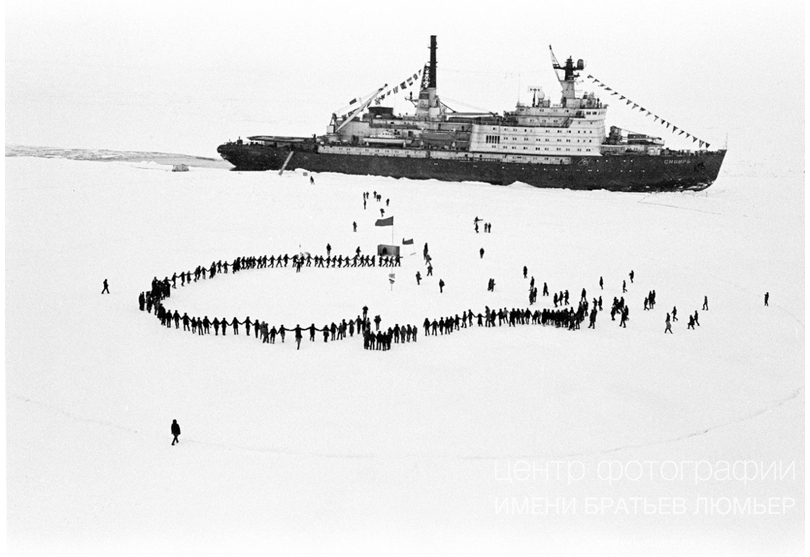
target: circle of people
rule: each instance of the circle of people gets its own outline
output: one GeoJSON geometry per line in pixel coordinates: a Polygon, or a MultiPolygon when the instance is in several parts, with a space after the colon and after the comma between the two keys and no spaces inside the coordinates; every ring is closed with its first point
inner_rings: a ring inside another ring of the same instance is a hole
{"type": "MultiPolygon", "coordinates": [[[[418,328],[414,325],[395,325],[385,330],[380,330],[381,318],[378,314],[372,320],[368,316],[368,307],[362,307],[362,315],[317,327],[313,323],[307,327],[296,326],[292,328],[281,325],[277,327],[259,319],[217,318],[193,316],[166,308],[163,301],[171,296],[171,290],[191,283],[211,279],[221,274],[236,273],[245,270],[292,266],[298,274],[304,266],[318,268],[401,267],[401,257],[397,255],[362,255],[358,246],[354,256],[332,255],[331,244],[326,244],[326,256],[305,253],[251,257],[238,257],[232,261],[215,261],[209,266],[197,266],[195,270],[177,273],[163,279],[153,278],[151,289],[139,294],[139,310],[153,313],[164,327],[179,329],[181,322],[185,331],[200,335],[227,335],[228,328],[232,328],[234,335],[239,335],[239,327],[244,326],[246,335],[250,337],[252,327],[254,338],[273,345],[278,337],[283,344],[287,333],[292,333],[298,350],[306,331],[311,342],[315,341],[316,333],[321,333],[324,343],[353,337],[355,333],[363,337],[364,348],[371,350],[390,350],[392,343],[417,342],[418,328]]],[[[587,316],[589,323],[588,328],[595,329],[597,312],[602,310],[602,297],[594,298],[589,305],[584,287],[576,311],[569,302],[569,290],[555,292],[552,298],[554,308],[534,309],[501,308],[496,310],[486,306],[483,312],[463,311],[461,315],[444,316],[437,319],[424,318],[423,326],[425,336],[445,335],[470,326],[491,327],[503,325],[535,324],[578,330],[587,316]]],[[[611,320],[620,317],[620,327],[626,328],[629,317],[629,308],[622,297],[614,297],[610,312],[611,320]]],[[[537,303],[537,289],[532,275],[529,288],[529,307],[537,303]]],[[[423,254],[428,276],[433,276],[432,260],[425,242],[423,254]]],[[[671,323],[677,320],[677,307],[666,315],[665,331],[672,334],[671,323]]],[[[652,310],[655,305],[655,289],[644,298],[644,310],[652,310]]],[[[700,325],[697,310],[689,317],[688,330],[700,325]]],[[[487,290],[495,292],[495,279],[489,278],[487,290]]],[[[479,231],[478,223],[484,221],[476,216],[473,222],[475,233],[479,231]]],[[[484,233],[491,233],[491,223],[484,223],[484,233]]],[[[548,286],[544,281],[542,296],[549,296],[548,286]]],[[[370,194],[366,191],[363,195],[364,210],[370,194]]],[[[374,201],[381,202],[383,197],[374,191],[374,201]]],[[[627,282],[622,280],[622,293],[627,293],[627,282]]],[[[705,296],[702,310],[708,311],[708,300],[705,296]]],[[[439,287],[441,294],[446,283],[440,278],[439,287]]],[[[528,278],[528,268],[523,266],[523,279],[528,278]]],[[[417,285],[421,284],[421,274],[416,272],[417,285]]],[[[629,276],[632,285],[635,274],[631,269],[629,276]]],[[[599,282],[600,291],[605,286],[601,276],[599,282]]],[[[484,248],[479,251],[480,259],[484,258],[484,248]]],[[[105,278],[104,293],[109,292],[105,278]]],[[[765,306],[769,302],[766,293],[765,306]]]]}

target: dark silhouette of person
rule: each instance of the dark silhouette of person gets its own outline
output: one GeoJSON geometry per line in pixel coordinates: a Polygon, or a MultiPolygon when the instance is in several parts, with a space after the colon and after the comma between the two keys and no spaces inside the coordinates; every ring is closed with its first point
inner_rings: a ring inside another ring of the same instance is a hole
{"type": "Polygon", "coordinates": [[[108,288],[108,282],[106,278],[105,278],[103,282],[103,287],[102,294],[107,293],[109,294],[110,292],[108,288]]]}
{"type": "Polygon", "coordinates": [[[357,223],[353,221],[353,232],[356,232],[357,230],[357,223]]]}
{"type": "Polygon", "coordinates": [[[708,300],[707,296],[704,296],[704,300],[702,308],[702,310],[707,311],[708,311],[708,300]]]}
{"type": "Polygon", "coordinates": [[[297,324],[294,330],[295,334],[295,341],[297,346],[297,350],[300,350],[300,345],[302,338],[302,330],[299,324],[297,324]]]}
{"type": "Polygon", "coordinates": [[[603,289],[603,279],[600,275],[599,283],[600,289],[603,289]]]}
{"type": "MultiPolygon", "coordinates": [[[[415,276],[416,276],[417,285],[420,285],[421,280],[421,276],[419,271],[417,271],[415,276]]],[[[767,303],[766,304],[767,306],[767,303]]]]}
{"type": "Polygon", "coordinates": [[[633,282],[634,276],[634,272],[632,269],[629,274],[629,277],[631,281],[631,285],[633,282]]]}
{"type": "Polygon", "coordinates": [[[441,279],[440,278],[439,283],[440,293],[443,293],[443,288],[445,285],[444,281],[441,279]]]}
{"type": "Polygon", "coordinates": [[[174,443],[179,443],[179,441],[178,437],[181,433],[180,427],[176,419],[172,421],[171,428],[171,432],[173,436],[172,446],[176,444],[174,443]]]}
{"type": "Polygon", "coordinates": [[[484,255],[485,251],[484,248],[480,248],[479,254],[480,252],[480,258],[482,259],[484,255]]]}
{"type": "MultiPolygon", "coordinates": [[[[145,303],[145,296],[144,292],[141,292],[138,299],[139,307],[140,311],[144,311],[145,303]]],[[[767,306],[767,301],[766,304],[767,306]]]]}
{"type": "Polygon", "coordinates": [[[328,243],[326,247],[327,253],[327,257],[330,257],[331,255],[331,245],[329,244],[328,243]]]}
{"type": "Polygon", "coordinates": [[[528,270],[526,266],[524,266],[523,269],[523,275],[524,279],[527,278],[527,272],[528,270]]]}
{"type": "Polygon", "coordinates": [[[766,292],[764,296],[764,306],[768,307],[769,297],[769,292],[766,292]]]}

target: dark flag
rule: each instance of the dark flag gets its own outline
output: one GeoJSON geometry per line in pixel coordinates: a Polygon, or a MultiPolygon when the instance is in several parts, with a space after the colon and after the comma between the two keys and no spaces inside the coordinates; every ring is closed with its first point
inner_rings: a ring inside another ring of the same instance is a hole
{"type": "Polygon", "coordinates": [[[393,226],[393,216],[390,217],[381,219],[377,219],[375,223],[375,226],[393,226]]]}
{"type": "Polygon", "coordinates": [[[414,243],[413,239],[407,239],[407,240],[403,238],[402,243],[404,245],[411,245],[414,243]]]}

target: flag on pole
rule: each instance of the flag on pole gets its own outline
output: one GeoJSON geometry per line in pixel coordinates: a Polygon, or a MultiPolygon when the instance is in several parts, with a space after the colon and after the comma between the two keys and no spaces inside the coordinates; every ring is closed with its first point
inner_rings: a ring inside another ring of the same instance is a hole
{"type": "Polygon", "coordinates": [[[413,239],[404,239],[403,237],[402,244],[405,245],[413,245],[414,242],[413,239]]]}
{"type": "Polygon", "coordinates": [[[391,273],[387,276],[389,276],[389,281],[392,285],[395,281],[395,273],[391,273]]]}
{"type": "Polygon", "coordinates": [[[390,217],[381,219],[377,219],[375,223],[375,226],[393,226],[393,216],[390,217]]]}

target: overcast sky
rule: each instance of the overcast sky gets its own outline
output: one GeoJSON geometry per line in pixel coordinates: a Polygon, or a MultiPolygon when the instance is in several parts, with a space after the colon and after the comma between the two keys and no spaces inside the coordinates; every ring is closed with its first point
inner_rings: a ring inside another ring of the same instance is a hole
{"type": "MultiPolygon", "coordinates": [[[[548,44],[561,60],[569,55],[587,60],[586,73],[696,136],[721,146],[729,134],[730,160],[779,159],[804,163],[804,6],[800,0],[776,2],[693,0],[663,3],[624,0],[568,3],[528,2],[350,2],[169,2],[153,2],[8,0],[6,11],[6,143],[65,147],[149,150],[216,156],[216,145],[241,134],[323,134],[330,115],[355,97],[403,80],[427,62],[429,35],[438,34],[438,92],[447,103],[462,110],[474,107],[500,112],[530,98],[527,86],[542,85],[549,96],[558,101],[559,89],[549,65],[548,44]]],[[[611,104],[609,123],[671,139],[671,133],[603,93],[601,98],[611,104]]],[[[407,109],[409,104],[400,98],[396,109],[407,109]]]]}

